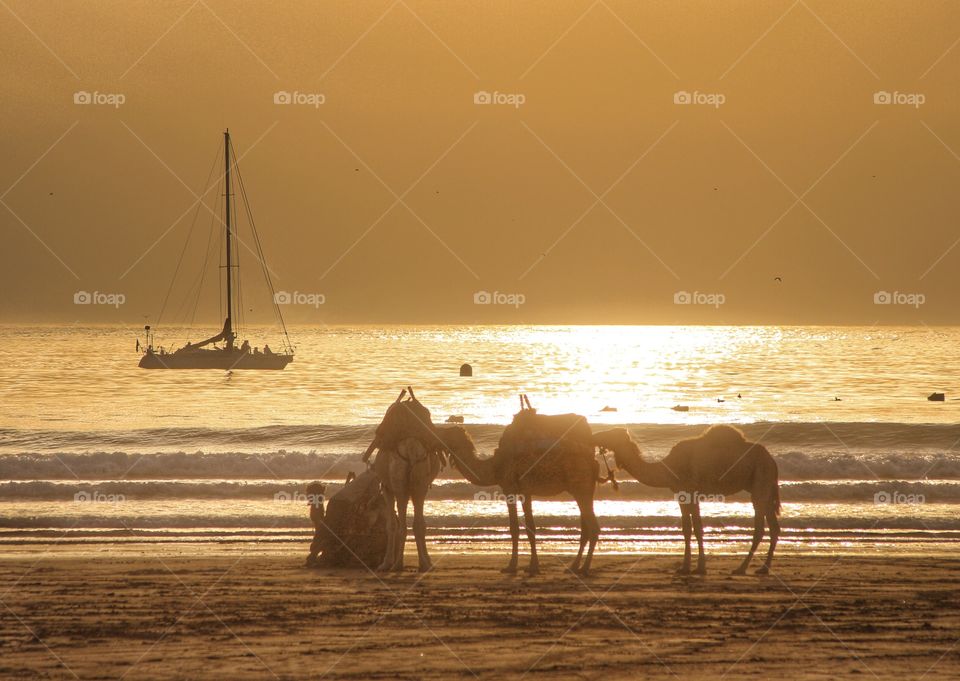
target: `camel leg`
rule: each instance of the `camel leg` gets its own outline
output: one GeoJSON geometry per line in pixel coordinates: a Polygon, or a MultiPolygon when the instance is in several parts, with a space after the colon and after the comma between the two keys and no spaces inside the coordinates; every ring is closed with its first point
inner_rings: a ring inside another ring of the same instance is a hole
{"type": "Polygon", "coordinates": [[[394,510],[395,502],[395,498],[391,491],[384,488],[382,494],[389,512],[386,525],[386,531],[387,537],[385,554],[381,563],[376,570],[381,571],[388,571],[392,569],[395,561],[396,549],[396,543],[399,539],[398,534],[398,524],[396,514],[394,510]]]}
{"type": "Polygon", "coordinates": [[[684,556],[682,565],[676,572],[681,575],[685,575],[690,573],[691,554],[691,513],[690,504],[680,503],[681,515],[681,524],[685,547],[684,548],[684,556]]]}
{"type": "Polygon", "coordinates": [[[516,498],[510,494],[506,494],[507,504],[512,545],[512,552],[510,561],[506,567],[502,569],[502,573],[512,574],[516,573],[518,562],[519,527],[518,514],[516,506],[516,498]]]}
{"type": "Polygon", "coordinates": [[[425,536],[424,498],[418,496],[413,500],[414,510],[414,518],[413,525],[418,554],[418,568],[420,572],[427,572],[433,567],[427,551],[425,536]]]}
{"type": "Polygon", "coordinates": [[[408,532],[407,525],[407,509],[409,500],[408,495],[405,493],[397,496],[396,502],[398,521],[397,525],[398,537],[395,548],[393,570],[399,572],[403,572],[404,554],[405,544],[408,532]]]}
{"type": "Polygon", "coordinates": [[[588,576],[595,547],[599,538],[600,528],[599,522],[593,509],[593,502],[592,495],[582,500],[578,500],[578,504],[581,514],[581,524],[582,530],[580,551],[582,554],[585,544],[588,544],[587,554],[582,567],[578,572],[584,576],[588,576]]]}
{"type": "Polygon", "coordinates": [[[568,570],[574,573],[578,573],[585,548],[587,544],[587,533],[583,511],[581,511],[580,518],[580,526],[579,549],[575,558],[568,568],[568,570]]]}
{"type": "Polygon", "coordinates": [[[695,573],[699,575],[706,575],[702,520],[700,513],[699,502],[692,503],[692,516],[693,528],[698,546],[698,561],[695,573]]]}
{"type": "Polygon", "coordinates": [[[530,562],[526,570],[529,576],[539,574],[539,566],[536,548],[535,525],[532,509],[532,498],[528,495],[524,495],[521,502],[523,507],[525,527],[531,553],[530,562]]]}
{"type": "Polygon", "coordinates": [[[584,574],[586,575],[592,563],[592,557],[596,546],[599,540],[601,528],[599,521],[591,506],[591,516],[593,524],[593,529],[592,540],[588,550],[587,563],[584,569],[584,574]]]}
{"type": "Polygon", "coordinates": [[[764,565],[757,569],[757,574],[768,574],[776,546],[778,541],[780,530],[779,522],[775,510],[766,514],[767,523],[769,528],[770,538],[770,542],[768,551],[764,565]]]}
{"type": "Polygon", "coordinates": [[[764,526],[764,519],[762,511],[755,506],[754,530],[751,547],[747,555],[737,569],[732,572],[736,575],[744,575],[749,564],[763,536],[764,526]]]}

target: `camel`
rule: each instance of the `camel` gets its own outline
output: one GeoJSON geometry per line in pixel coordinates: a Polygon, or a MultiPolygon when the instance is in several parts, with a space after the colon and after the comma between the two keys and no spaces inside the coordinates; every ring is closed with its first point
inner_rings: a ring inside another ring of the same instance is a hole
{"type": "Polygon", "coordinates": [[[518,499],[523,508],[527,538],[530,546],[530,561],[526,571],[531,576],[539,572],[532,504],[534,496],[552,496],[565,492],[573,496],[579,507],[581,516],[580,550],[569,569],[584,576],[588,575],[600,528],[593,506],[596,483],[607,481],[599,479],[599,465],[595,457],[591,430],[585,418],[574,414],[547,416],[537,414],[526,397],[521,396],[521,408],[505,431],[493,456],[479,458],[469,434],[460,426],[436,427],[436,433],[456,468],[472,483],[479,486],[499,486],[504,494],[509,515],[512,549],[510,561],[502,572],[512,574],[517,572],[519,544],[518,499]],[[584,550],[589,545],[585,559],[584,550]]]}
{"type": "Polygon", "coordinates": [[[715,424],[698,437],[680,441],[662,461],[648,462],[642,458],[639,448],[625,428],[616,428],[594,434],[594,440],[601,452],[612,450],[618,467],[623,468],[640,482],[653,487],[666,487],[674,492],[680,506],[685,547],[684,558],[677,574],[689,574],[691,559],[691,523],[698,543],[698,562],[694,572],[701,575],[706,573],[702,523],[699,504],[704,495],[728,496],[741,491],[749,491],[754,509],[754,528],[751,549],[733,574],[744,575],[764,534],[765,521],[769,528],[770,544],[764,565],[756,570],[757,574],[768,574],[780,531],[778,516],[781,510],[777,464],[762,444],[748,442],[741,431],[731,426],[715,424]]]}
{"type": "Polygon", "coordinates": [[[425,535],[424,505],[426,494],[441,469],[441,447],[434,433],[429,411],[416,400],[411,388],[405,389],[387,411],[372,442],[362,457],[365,463],[375,449],[379,450],[373,466],[381,482],[383,495],[391,512],[387,525],[387,546],[383,560],[377,569],[383,571],[402,571],[407,530],[407,509],[409,502],[413,502],[414,514],[413,529],[418,552],[419,572],[427,572],[432,566],[427,549],[425,535]],[[410,398],[402,400],[409,390],[410,398]]]}

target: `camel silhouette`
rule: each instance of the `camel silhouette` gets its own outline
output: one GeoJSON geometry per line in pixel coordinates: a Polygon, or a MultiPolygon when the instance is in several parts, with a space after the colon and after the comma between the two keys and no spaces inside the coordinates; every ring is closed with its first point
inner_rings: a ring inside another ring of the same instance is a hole
{"type": "Polygon", "coordinates": [[[569,570],[584,575],[589,574],[593,554],[601,530],[593,505],[597,482],[606,482],[599,478],[599,465],[595,457],[591,430],[585,418],[574,414],[540,416],[523,395],[520,410],[505,430],[493,455],[480,459],[468,433],[461,427],[438,427],[437,432],[455,467],[471,482],[479,486],[499,486],[506,502],[509,517],[512,545],[511,559],[502,572],[511,574],[517,572],[519,545],[518,500],[523,508],[526,534],[530,547],[530,561],[526,571],[530,576],[539,573],[535,524],[532,505],[534,496],[553,496],[563,493],[569,493],[578,504],[581,518],[580,549],[569,570]]]}
{"type": "Polygon", "coordinates": [[[744,575],[763,536],[766,521],[770,536],[769,548],[764,565],[757,570],[757,574],[768,574],[780,532],[778,517],[781,508],[777,464],[762,444],[748,442],[741,431],[731,426],[715,424],[698,437],[680,441],[661,461],[651,462],[643,460],[639,447],[625,428],[616,428],[596,433],[593,439],[601,451],[613,451],[618,468],[623,468],[640,482],[653,487],[669,488],[674,492],[680,506],[685,547],[683,562],[677,573],[689,575],[691,559],[691,526],[696,536],[698,547],[696,574],[706,574],[702,524],[699,505],[703,495],[728,496],[744,490],[750,494],[754,510],[754,529],[750,551],[733,574],[744,575]]]}
{"type": "Polygon", "coordinates": [[[416,399],[411,388],[406,388],[388,409],[362,459],[365,463],[375,450],[379,450],[373,466],[381,482],[383,495],[391,512],[387,525],[387,546],[383,561],[377,569],[403,571],[404,550],[407,534],[407,509],[409,502],[413,501],[414,513],[413,529],[417,547],[420,573],[428,571],[432,566],[426,546],[424,508],[425,497],[441,468],[443,448],[435,434],[429,410],[416,399]],[[408,400],[402,399],[409,393],[408,400]]]}

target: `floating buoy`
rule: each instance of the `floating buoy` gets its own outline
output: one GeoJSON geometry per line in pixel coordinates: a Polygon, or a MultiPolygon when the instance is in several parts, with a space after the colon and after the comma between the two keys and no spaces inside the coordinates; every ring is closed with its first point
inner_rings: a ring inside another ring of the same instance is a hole
{"type": "Polygon", "coordinates": [[[459,424],[464,424],[464,417],[460,415],[452,415],[447,418],[446,423],[459,424]]]}
{"type": "Polygon", "coordinates": [[[459,375],[462,377],[473,377],[473,371],[472,367],[469,363],[465,363],[460,366],[459,375]]]}
{"type": "Polygon", "coordinates": [[[945,401],[945,393],[938,392],[934,392],[927,397],[927,401],[934,401],[941,402],[945,401]]]}

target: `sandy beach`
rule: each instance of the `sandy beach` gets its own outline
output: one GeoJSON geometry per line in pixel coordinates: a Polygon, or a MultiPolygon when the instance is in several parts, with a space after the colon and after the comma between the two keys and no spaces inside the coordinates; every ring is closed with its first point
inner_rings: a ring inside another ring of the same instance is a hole
{"type": "Polygon", "coordinates": [[[496,678],[612,679],[655,678],[832,678],[843,675],[883,678],[952,677],[960,672],[960,560],[914,557],[782,557],[770,577],[728,577],[736,558],[714,555],[707,577],[674,578],[675,556],[597,556],[595,574],[584,580],[565,572],[562,556],[543,556],[543,574],[533,578],[501,575],[502,557],[437,553],[433,572],[377,575],[363,571],[326,571],[301,569],[302,547],[247,544],[138,544],[8,547],[0,561],[2,678],[110,679],[267,678],[391,679],[496,678]]]}

